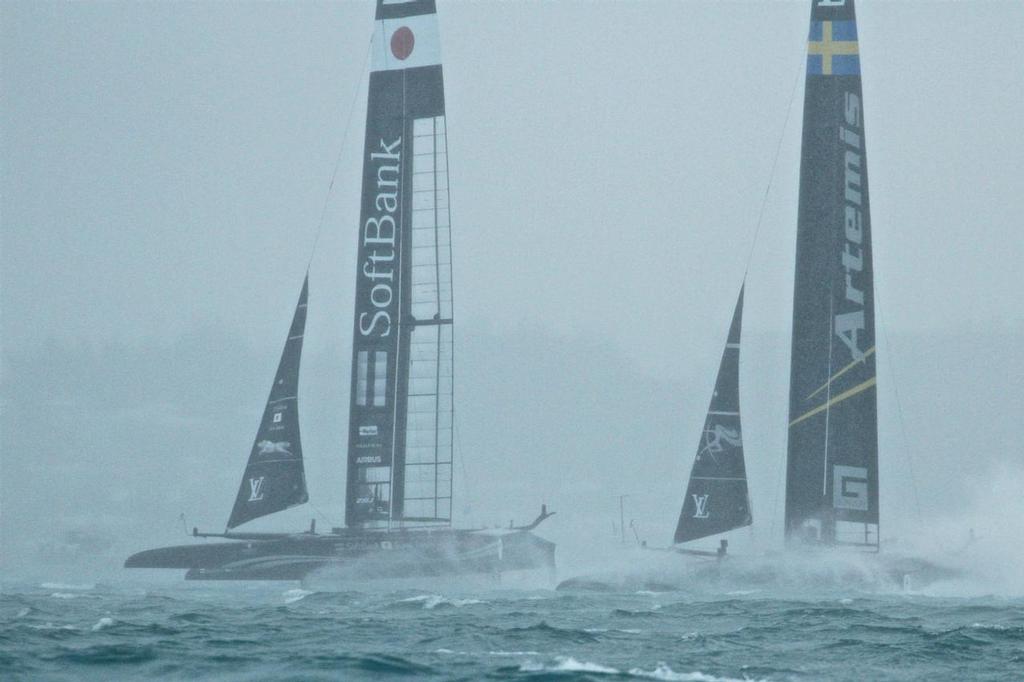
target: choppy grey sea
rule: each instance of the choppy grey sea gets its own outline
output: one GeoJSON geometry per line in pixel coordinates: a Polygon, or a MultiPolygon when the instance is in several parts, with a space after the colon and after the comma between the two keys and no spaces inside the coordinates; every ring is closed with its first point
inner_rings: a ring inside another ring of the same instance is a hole
{"type": "Polygon", "coordinates": [[[375,589],[371,591],[319,591],[290,584],[104,583],[4,583],[0,604],[0,680],[214,679],[218,680],[499,679],[522,680],[886,680],[1024,680],[1024,599],[993,596],[959,597],[907,592],[729,590],[573,592],[501,589],[375,589]]]}

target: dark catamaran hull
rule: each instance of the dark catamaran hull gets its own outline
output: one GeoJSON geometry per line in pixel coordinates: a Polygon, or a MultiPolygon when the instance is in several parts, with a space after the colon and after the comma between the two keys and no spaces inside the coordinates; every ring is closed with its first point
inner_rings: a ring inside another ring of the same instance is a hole
{"type": "Polygon", "coordinates": [[[125,568],[187,569],[187,580],[301,580],[317,570],[357,580],[469,574],[498,574],[509,571],[536,569],[553,570],[555,545],[524,530],[495,531],[439,529],[398,531],[353,531],[320,535],[310,534],[287,535],[275,538],[239,540],[167,547],[140,552],[128,558],[125,568]]]}
{"type": "Polygon", "coordinates": [[[844,554],[823,550],[797,553],[789,552],[759,555],[728,555],[719,559],[709,552],[705,556],[684,554],[668,557],[671,551],[664,553],[672,562],[651,562],[639,569],[578,576],[560,582],[555,588],[559,591],[630,593],[640,591],[659,592],[689,590],[729,590],[752,587],[791,590],[850,588],[868,591],[917,590],[963,577],[965,573],[950,562],[943,563],[915,557],[863,552],[844,554]]]}
{"type": "Polygon", "coordinates": [[[963,572],[951,565],[915,557],[903,556],[887,553],[862,552],[838,553],[829,548],[823,548],[819,551],[789,552],[762,555],[730,556],[719,562],[709,562],[697,567],[690,576],[691,584],[720,584],[769,587],[787,589],[821,589],[850,588],[869,591],[918,590],[940,582],[954,580],[963,576],[963,572]]]}

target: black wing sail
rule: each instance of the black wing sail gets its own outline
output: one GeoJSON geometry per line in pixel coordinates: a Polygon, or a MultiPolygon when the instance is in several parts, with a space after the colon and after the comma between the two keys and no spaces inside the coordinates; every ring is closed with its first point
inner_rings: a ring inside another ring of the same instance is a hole
{"type": "Polygon", "coordinates": [[[712,397],[674,538],[675,543],[686,542],[750,525],[752,521],[744,461],[739,404],[739,362],[743,293],[742,287],[735,309],[712,397]]]}
{"type": "Polygon", "coordinates": [[[349,527],[404,521],[446,523],[451,519],[453,347],[450,231],[448,212],[448,177],[444,96],[437,21],[434,0],[378,1],[368,96],[357,275],[350,405],[346,522],[349,527]]]}
{"type": "Polygon", "coordinates": [[[788,541],[877,545],[879,520],[875,340],[872,256],[863,106],[858,43],[853,0],[818,2],[812,4],[808,50],[800,179],[793,324],[786,499],[786,531],[788,541]]]}
{"type": "Polygon", "coordinates": [[[301,292],[281,358],[265,409],[227,526],[228,530],[246,522],[308,501],[300,440],[297,407],[297,394],[299,371],[306,315],[308,288],[308,275],[303,283],[301,292]]]}

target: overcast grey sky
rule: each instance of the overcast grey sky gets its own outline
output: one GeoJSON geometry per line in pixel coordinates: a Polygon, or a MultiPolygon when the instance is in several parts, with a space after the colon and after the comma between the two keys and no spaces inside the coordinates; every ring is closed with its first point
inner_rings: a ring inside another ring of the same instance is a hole
{"type": "MultiPolygon", "coordinates": [[[[7,544],[31,518],[53,531],[91,523],[160,526],[141,542],[165,540],[179,510],[219,527],[234,494],[310,252],[339,149],[342,155],[311,270],[310,316],[301,397],[311,494],[328,515],[340,516],[345,412],[367,53],[374,3],[5,3],[0,6],[3,102],[2,157],[3,522],[7,544]]],[[[672,527],[778,146],[780,150],[748,276],[742,397],[756,519],[769,521],[783,451],[807,2],[439,2],[451,161],[459,410],[466,522],[530,517],[542,497],[563,512],[556,536],[585,514],[613,516],[615,494],[647,492],[635,505],[658,542],[672,527]]],[[[965,463],[1019,461],[1015,416],[1024,405],[1019,265],[1022,261],[1024,57],[1011,41],[1024,25],[1021,2],[859,2],[858,9],[879,320],[893,345],[879,352],[882,454],[915,452],[921,495],[954,490],[965,463]],[[894,385],[902,398],[907,436],[897,427],[894,385]],[[997,439],[965,454],[972,432],[997,439]]],[[[909,504],[909,474],[894,469],[892,454],[883,464],[883,506],[909,504]]]]}

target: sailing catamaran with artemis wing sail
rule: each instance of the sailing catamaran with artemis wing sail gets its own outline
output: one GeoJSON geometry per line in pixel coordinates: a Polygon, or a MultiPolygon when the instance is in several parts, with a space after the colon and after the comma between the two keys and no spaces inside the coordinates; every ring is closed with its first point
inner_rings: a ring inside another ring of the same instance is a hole
{"type": "MultiPolygon", "coordinates": [[[[859,52],[853,0],[813,0],[807,53],[794,299],[785,520],[786,543],[791,549],[830,548],[841,545],[879,551],[879,489],[875,328],[871,234],[859,52]]],[[[726,541],[715,552],[691,549],[686,543],[746,526],[752,522],[745,470],[739,406],[739,350],[743,295],[741,290],[671,549],[682,554],[725,556],[726,541]]],[[[915,557],[869,554],[880,577],[918,584],[957,575],[957,571],[915,557]]],[[[736,577],[761,579],[773,571],[772,564],[761,560],[727,562],[736,577]]],[[[639,585],[653,577],[649,572],[617,579],[618,584],[639,585]]],[[[580,578],[567,580],[559,587],[584,588],[601,579],[580,578]]],[[[686,580],[702,575],[699,562],[686,580]]],[[[709,575],[721,576],[718,565],[709,575]]]]}
{"type": "Polygon", "coordinates": [[[785,505],[785,534],[788,548],[802,549],[846,547],[866,551],[876,572],[905,586],[956,577],[960,571],[894,550],[881,553],[875,304],[872,239],[859,45],[854,0],[813,0],[807,51],[795,273],[785,505]]]}
{"type": "Polygon", "coordinates": [[[531,525],[500,530],[458,530],[452,528],[453,396],[453,320],[446,119],[435,0],[378,0],[368,94],[353,334],[345,526],[320,535],[314,529],[295,534],[238,532],[236,526],[308,501],[299,434],[297,388],[308,293],[308,275],[303,286],[275,379],[225,533],[192,533],[230,541],[145,550],[128,558],[126,567],[187,569],[188,579],[300,579],[316,569],[362,566],[367,577],[399,577],[553,567],[554,545],[529,532],[550,515],[545,508],[531,525]]]}
{"type": "Polygon", "coordinates": [[[791,360],[790,407],[786,488],[785,525],[787,541],[792,544],[849,544],[877,549],[879,544],[878,448],[874,300],[870,214],[859,53],[853,0],[816,0],[813,4],[809,31],[803,124],[791,360]]]}
{"type": "MultiPolygon", "coordinates": [[[[878,547],[877,432],[875,385],[873,291],[867,185],[859,59],[853,0],[813,0],[807,61],[800,186],[793,328],[789,447],[786,489],[786,536],[831,544],[839,541],[836,529],[858,524],[859,540],[841,540],[878,547]]],[[[740,425],[738,364],[743,293],[741,288],[715,388],[674,539],[676,550],[685,553],[710,554],[679,546],[684,543],[752,524],[740,425]]],[[[723,555],[727,544],[723,539],[718,554],[723,555]]]]}
{"type": "MultiPolygon", "coordinates": [[[[875,552],[879,551],[879,460],[877,414],[875,324],[871,229],[859,50],[854,0],[813,0],[807,51],[794,294],[785,515],[785,535],[790,549],[847,546],[875,552]]],[[[737,363],[742,298],[740,294],[711,407],[675,538],[677,544],[751,523],[743,465],[736,365],[729,365],[731,348],[737,363]],[[720,451],[717,457],[709,457],[712,448],[720,451]]],[[[952,571],[920,559],[888,554],[875,562],[880,573],[905,584],[911,576],[916,584],[956,574],[952,571]]]]}
{"type": "Polygon", "coordinates": [[[893,550],[880,555],[879,466],[875,308],[872,241],[860,57],[854,0],[813,0],[807,49],[795,274],[785,504],[785,534],[788,548],[800,550],[845,547],[867,551],[876,574],[903,584],[920,584],[956,576],[959,571],[893,550]]]}

